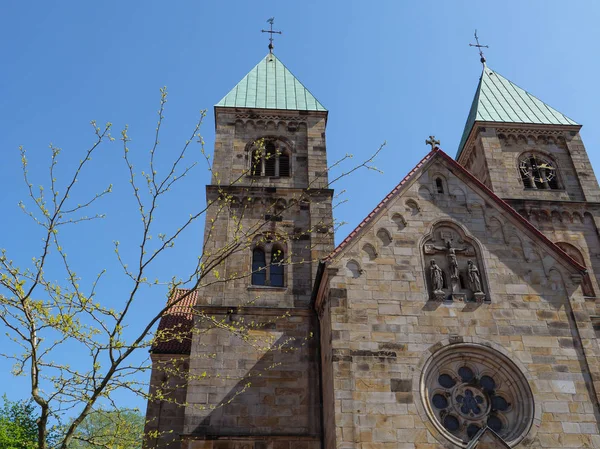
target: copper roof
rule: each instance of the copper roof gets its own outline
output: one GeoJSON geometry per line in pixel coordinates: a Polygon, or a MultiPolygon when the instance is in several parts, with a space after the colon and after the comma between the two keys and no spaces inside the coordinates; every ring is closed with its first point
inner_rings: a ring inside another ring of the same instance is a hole
{"type": "Polygon", "coordinates": [[[313,95],[288,69],[274,54],[269,53],[224,97],[214,106],[221,107],[252,108],[311,111],[328,111],[313,95]]]}
{"type": "Polygon", "coordinates": [[[576,122],[543,102],[531,94],[510,81],[485,65],[483,70],[461,139],[456,159],[458,159],[476,122],[522,123],[527,124],[554,125],[572,125],[579,126],[576,122]]]}
{"type": "Polygon", "coordinates": [[[502,209],[511,215],[519,222],[528,229],[560,256],[580,272],[585,272],[586,268],[573,259],[560,248],[550,240],[532,224],[522,216],[511,206],[499,197],[472,174],[438,147],[436,147],[421,160],[414,169],[409,172],[406,176],[373,210],[334,250],[331,254],[324,259],[327,262],[333,260],[373,219],[387,204],[404,185],[413,178],[420,168],[437,155],[443,159],[451,168],[455,169],[468,178],[470,182],[475,184],[486,193],[490,200],[494,202],[502,209]]]}
{"type": "Polygon", "coordinates": [[[155,341],[151,349],[151,353],[182,354],[189,354],[191,347],[191,332],[193,324],[193,306],[196,305],[198,297],[198,290],[191,291],[187,289],[176,289],[169,298],[168,305],[180,300],[178,303],[172,306],[165,312],[160,321],[157,332],[161,332],[167,335],[172,334],[174,338],[155,341]],[[184,299],[180,299],[188,292],[190,292],[184,299]]]}

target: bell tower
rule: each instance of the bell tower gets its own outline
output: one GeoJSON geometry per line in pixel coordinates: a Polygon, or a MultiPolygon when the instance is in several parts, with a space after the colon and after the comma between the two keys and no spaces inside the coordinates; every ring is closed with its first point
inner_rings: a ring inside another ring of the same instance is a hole
{"type": "Polygon", "coordinates": [[[483,69],[471,107],[456,157],[457,161],[472,173],[498,196],[506,201],[574,259],[588,268],[588,274],[582,284],[584,296],[594,297],[600,293],[598,281],[600,270],[598,227],[600,223],[600,190],[580,134],[581,125],[543,102],[487,66],[482,56],[483,69]]]}
{"type": "Polygon", "coordinates": [[[211,184],[206,187],[207,211],[204,240],[204,265],[208,275],[205,286],[199,291],[191,347],[184,423],[182,433],[184,440],[189,440],[187,448],[204,447],[199,441],[229,439],[232,448],[244,444],[266,444],[272,441],[307,441],[307,448],[319,447],[321,432],[317,341],[313,336],[317,328],[317,319],[311,304],[311,294],[318,261],[333,251],[332,192],[328,185],[325,133],[328,111],[271,51],[214,107],[216,132],[211,184]],[[224,323],[224,327],[214,326],[215,322],[224,323]]]}

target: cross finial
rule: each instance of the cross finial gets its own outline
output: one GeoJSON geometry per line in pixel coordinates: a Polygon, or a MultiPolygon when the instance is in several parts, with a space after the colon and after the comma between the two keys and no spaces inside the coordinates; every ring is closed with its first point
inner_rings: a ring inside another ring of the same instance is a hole
{"type": "Polygon", "coordinates": [[[489,46],[485,45],[480,45],[476,29],[474,35],[476,42],[476,44],[471,44],[470,42],[469,46],[470,46],[478,48],[478,49],[480,56],[480,61],[484,66],[486,61],[486,60],[483,53],[482,48],[489,48],[489,46]]]}
{"type": "Polygon", "coordinates": [[[266,33],[270,33],[269,42],[270,42],[268,47],[270,52],[271,53],[272,53],[274,48],[273,41],[273,34],[282,34],[282,32],[280,31],[274,31],[273,28],[274,21],[274,17],[272,17],[267,20],[267,23],[271,24],[270,25],[270,30],[261,30],[261,32],[266,33]]]}
{"type": "Polygon", "coordinates": [[[440,143],[440,141],[435,139],[435,136],[431,135],[429,137],[425,142],[426,145],[431,145],[432,150],[436,148],[440,143]]]}

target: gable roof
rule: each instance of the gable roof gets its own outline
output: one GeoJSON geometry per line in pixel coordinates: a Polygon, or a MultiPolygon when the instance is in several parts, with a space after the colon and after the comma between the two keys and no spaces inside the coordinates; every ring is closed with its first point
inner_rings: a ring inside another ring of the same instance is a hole
{"type": "Polygon", "coordinates": [[[515,218],[519,223],[530,231],[540,240],[558,254],[574,268],[581,272],[585,272],[586,268],[573,259],[554,243],[550,240],[533,225],[516,211],[513,207],[499,197],[461,165],[449,156],[438,147],[435,147],[432,151],[425,156],[406,176],[375,208],[334,250],[333,252],[324,259],[324,263],[331,261],[361,233],[385,207],[389,201],[399,193],[409,182],[415,178],[422,168],[435,158],[439,158],[450,168],[457,171],[463,175],[485,193],[488,198],[507,213],[515,218]]]}
{"type": "Polygon", "coordinates": [[[572,125],[579,126],[576,122],[545,103],[491,69],[485,65],[476,91],[458,149],[456,158],[457,160],[476,122],[494,122],[551,125],[572,125]]]}
{"type": "MultiPolygon", "coordinates": [[[[193,324],[193,307],[196,305],[198,297],[198,290],[193,290],[190,294],[175,305],[171,306],[163,315],[160,320],[157,332],[162,332],[166,335],[172,334],[173,338],[169,339],[162,339],[154,342],[150,351],[156,354],[189,354],[191,349],[191,332],[193,324]]],[[[176,289],[171,295],[167,304],[171,304],[183,297],[187,293],[191,291],[187,289],[176,289]]]]}
{"type": "Polygon", "coordinates": [[[214,106],[219,107],[252,108],[311,111],[328,111],[273,53],[269,53],[224,97],[214,106]]]}

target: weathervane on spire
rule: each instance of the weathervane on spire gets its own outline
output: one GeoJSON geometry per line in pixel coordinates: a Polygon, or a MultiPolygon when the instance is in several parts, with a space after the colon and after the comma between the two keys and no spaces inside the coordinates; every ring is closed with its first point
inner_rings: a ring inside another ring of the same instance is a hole
{"type": "Polygon", "coordinates": [[[280,31],[274,31],[273,28],[274,21],[274,17],[272,17],[267,20],[267,23],[271,24],[270,25],[270,30],[261,30],[261,32],[266,33],[270,33],[269,41],[270,41],[268,48],[269,48],[270,53],[272,53],[274,48],[273,41],[273,34],[282,34],[282,32],[280,31]]]}
{"type": "Polygon", "coordinates": [[[476,47],[477,47],[480,55],[480,61],[484,66],[486,61],[486,60],[483,53],[482,48],[489,48],[489,46],[485,45],[480,45],[476,29],[474,35],[476,42],[476,44],[471,44],[470,42],[469,46],[476,47]]]}

